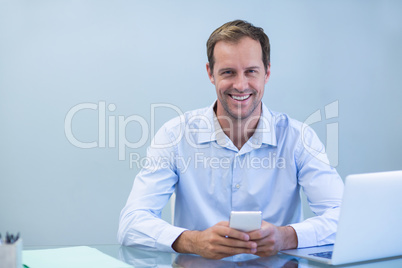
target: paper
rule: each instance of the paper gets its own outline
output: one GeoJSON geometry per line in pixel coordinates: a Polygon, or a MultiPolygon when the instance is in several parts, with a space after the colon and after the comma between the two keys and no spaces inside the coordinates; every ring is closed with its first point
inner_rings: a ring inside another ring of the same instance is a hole
{"type": "Polygon", "coordinates": [[[93,267],[100,268],[127,268],[131,266],[104,253],[94,248],[83,246],[79,246],[75,247],[40,250],[23,250],[23,263],[30,268],[89,268],[93,267]]]}

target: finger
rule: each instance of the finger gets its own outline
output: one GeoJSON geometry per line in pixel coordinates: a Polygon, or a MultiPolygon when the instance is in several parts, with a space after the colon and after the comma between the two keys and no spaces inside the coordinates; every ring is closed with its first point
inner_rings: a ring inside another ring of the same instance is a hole
{"type": "Polygon", "coordinates": [[[215,226],[215,232],[219,235],[214,239],[217,244],[229,247],[235,247],[240,248],[253,249],[257,247],[257,243],[253,241],[249,241],[249,239],[248,234],[228,227],[220,226],[215,226]]]}
{"type": "Polygon", "coordinates": [[[249,234],[240,231],[232,228],[221,225],[219,229],[218,228],[218,233],[219,235],[224,237],[228,237],[244,241],[249,241],[250,239],[250,238],[249,234]]]}
{"type": "Polygon", "coordinates": [[[251,240],[257,244],[257,248],[259,249],[263,247],[270,246],[274,245],[275,243],[273,239],[270,238],[272,237],[265,237],[265,238],[257,240],[251,240]]]}
{"type": "Polygon", "coordinates": [[[214,251],[219,254],[221,255],[232,256],[234,255],[246,253],[247,254],[253,254],[257,253],[257,248],[249,248],[239,247],[235,247],[231,245],[230,246],[220,245],[221,246],[217,246],[214,251]]]}
{"type": "Polygon", "coordinates": [[[219,244],[224,246],[231,247],[249,249],[256,249],[258,245],[257,244],[256,242],[252,241],[244,241],[227,237],[229,238],[224,238],[219,241],[219,244]]]}
{"type": "Polygon", "coordinates": [[[274,246],[262,246],[257,248],[257,252],[254,254],[262,257],[277,255],[278,251],[274,246]]]}
{"type": "Polygon", "coordinates": [[[255,241],[260,240],[270,235],[270,234],[269,230],[258,229],[260,230],[256,230],[248,233],[249,237],[249,239],[255,241]]]}
{"type": "Polygon", "coordinates": [[[227,221],[222,221],[216,224],[216,225],[229,227],[229,222],[227,221]]]}
{"type": "Polygon", "coordinates": [[[227,236],[231,238],[232,238],[244,241],[249,241],[250,239],[250,235],[244,232],[239,231],[235,229],[229,228],[229,231],[227,232],[227,236]]]}
{"type": "Polygon", "coordinates": [[[253,231],[249,232],[248,234],[250,238],[250,240],[258,240],[268,237],[274,233],[276,227],[273,225],[266,222],[265,221],[260,229],[253,231]]]}
{"type": "Polygon", "coordinates": [[[249,241],[249,236],[247,233],[236,230],[226,226],[221,222],[212,227],[215,233],[222,237],[228,238],[229,237],[245,241],[249,241]]]}

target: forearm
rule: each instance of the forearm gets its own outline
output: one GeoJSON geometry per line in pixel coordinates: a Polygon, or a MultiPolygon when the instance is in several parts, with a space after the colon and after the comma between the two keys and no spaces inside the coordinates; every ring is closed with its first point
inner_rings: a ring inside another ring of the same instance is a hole
{"type": "Polygon", "coordinates": [[[282,243],[282,244],[279,250],[292,249],[297,248],[298,244],[298,241],[296,232],[293,227],[289,226],[281,226],[283,227],[279,227],[279,231],[282,243]]]}
{"type": "Polygon", "coordinates": [[[175,241],[172,245],[172,247],[176,252],[181,253],[187,253],[194,254],[196,253],[194,247],[194,241],[196,236],[199,231],[191,231],[187,230],[180,234],[180,235],[175,241]]]}
{"type": "Polygon", "coordinates": [[[335,239],[340,208],[333,208],[327,210],[323,215],[309,218],[302,222],[289,225],[296,231],[298,240],[298,248],[308,247],[320,245],[333,244],[335,241],[335,239]]]}
{"type": "Polygon", "coordinates": [[[155,250],[169,252],[173,252],[171,245],[176,239],[185,229],[173,226],[169,224],[165,221],[157,217],[146,211],[136,211],[131,214],[125,215],[121,217],[119,226],[118,237],[119,242],[124,245],[137,247],[149,250],[155,250]]]}

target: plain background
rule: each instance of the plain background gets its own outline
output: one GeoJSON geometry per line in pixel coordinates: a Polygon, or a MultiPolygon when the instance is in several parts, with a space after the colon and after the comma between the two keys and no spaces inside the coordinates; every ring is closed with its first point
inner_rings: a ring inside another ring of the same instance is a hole
{"type": "MultiPolygon", "coordinates": [[[[169,104],[184,111],[211,105],[215,99],[215,89],[208,79],[204,66],[207,61],[205,43],[212,31],[227,21],[240,18],[264,28],[271,41],[271,78],[267,85],[263,102],[273,110],[284,112],[303,122],[318,111],[323,119],[311,125],[326,145],[332,162],[343,179],[348,174],[402,169],[402,104],[402,1],[396,1],[136,1],[1,1],[0,6],[0,232],[21,232],[25,245],[69,245],[117,243],[116,236],[119,214],[126,201],[138,168],[130,165],[129,154],[144,157],[152,134],[143,135],[142,122],[151,123],[151,104],[169,104]],[[97,142],[97,148],[83,149],[73,145],[66,136],[65,119],[71,109],[81,104],[90,104],[96,108],[80,110],[72,119],[71,130],[78,141],[97,142]],[[123,137],[132,143],[145,141],[139,148],[126,148],[120,161],[118,144],[123,137]],[[328,116],[324,108],[332,103],[330,111],[334,117],[328,116]],[[119,119],[139,119],[123,124],[119,119]],[[103,102],[107,110],[99,115],[103,102]],[[106,138],[104,146],[98,136],[106,138]]],[[[175,110],[165,107],[154,109],[154,126],[156,130],[167,120],[178,115],[175,110]]],[[[169,214],[165,213],[164,218],[169,220],[169,214]]]]}

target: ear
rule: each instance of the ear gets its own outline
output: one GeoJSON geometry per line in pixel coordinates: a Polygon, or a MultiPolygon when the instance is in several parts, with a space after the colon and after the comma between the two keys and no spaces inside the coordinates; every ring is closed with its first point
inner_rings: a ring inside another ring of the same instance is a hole
{"type": "Polygon", "coordinates": [[[270,66],[272,65],[268,64],[267,69],[267,71],[265,75],[265,85],[267,83],[270,77],[270,66]]]}
{"type": "Polygon", "coordinates": [[[213,75],[211,71],[209,63],[206,63],[206,67],[209,78],[211,82],[211,83],[215,85],[215,83],[213,75]]]}

